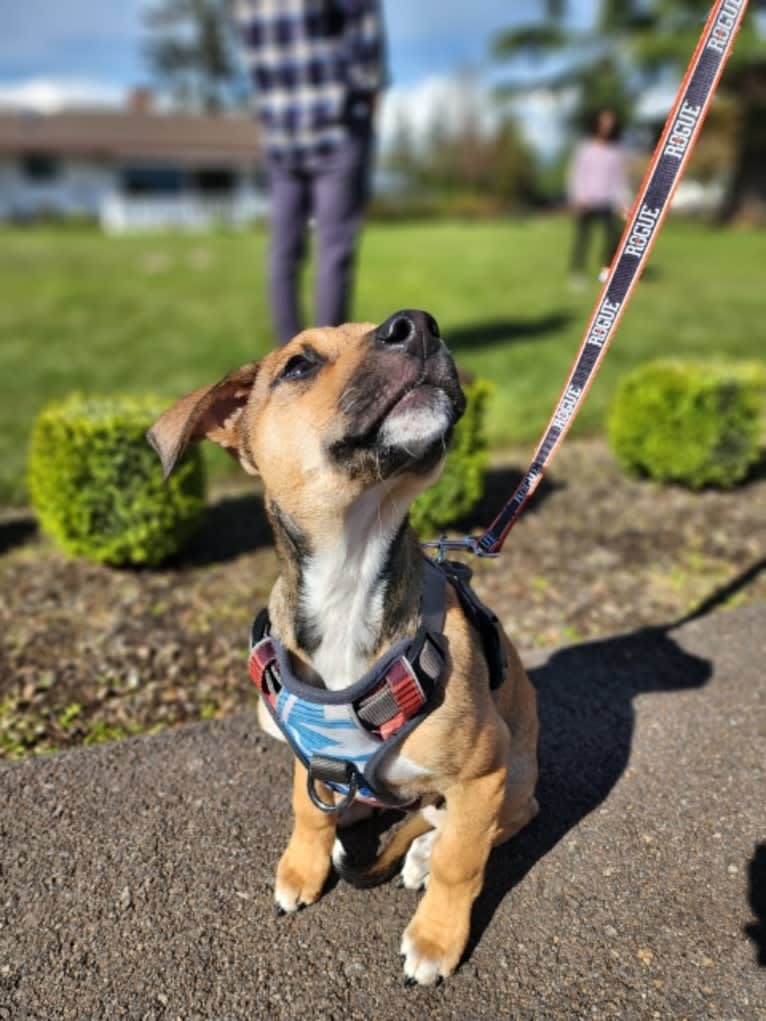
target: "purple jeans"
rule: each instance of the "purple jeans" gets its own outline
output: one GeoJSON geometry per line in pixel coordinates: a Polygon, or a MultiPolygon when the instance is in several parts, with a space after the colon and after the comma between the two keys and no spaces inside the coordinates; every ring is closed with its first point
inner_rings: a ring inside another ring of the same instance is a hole
{"type": "Polygon", "coordinates": [[[317,262],[314,325],[333,326],[347,321],[355,246],[368,194],[371,142],[371,133],[352,136],[329,154],[306,165],[283,165],[273,160],[269,165],[271,188],[271,234],[269,264],[269,286],[274,329],[280,344],[285,344],[302,329],[298,295],[300,270],[305,254],[305,243],[309,217],[314,217],[317,247],[317,262]]]}

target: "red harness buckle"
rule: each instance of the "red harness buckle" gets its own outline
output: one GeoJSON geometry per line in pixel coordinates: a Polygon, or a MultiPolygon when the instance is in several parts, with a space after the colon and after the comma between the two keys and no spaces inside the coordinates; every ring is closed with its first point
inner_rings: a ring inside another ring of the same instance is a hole
{"type": "Polygon", "coordinates": [[[384,741],[395,733],[410,719],[416,715],[426,702],[426,697],[415,673],[413,668],[405,656],[401,656],[394,663],[387,673],[384,681],[398,708],[398,712],[379,726],[380,736],[384,741]]]}
{"type": "Polygon", "coordinates": [[[274,708],[278,693],[278,688],[276,683],[275,668],[277,660],[276,650],[270,637],[266,637],[251,649],[248,659],[248,669],[250,677],[262,697],[268,700],[269,704],[274,708]]]}

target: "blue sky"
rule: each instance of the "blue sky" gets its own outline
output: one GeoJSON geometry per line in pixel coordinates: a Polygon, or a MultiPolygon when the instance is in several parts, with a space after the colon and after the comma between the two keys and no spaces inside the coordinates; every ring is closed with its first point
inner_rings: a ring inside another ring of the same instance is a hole
{"type": "MultiPolygon", "coordinates": [[[[130,86],[147,83],[148,75],[142,59],[142,10],[153,0],[0,0],[3,30],[0,34],[0,104],[51,110],[65,105],[120,104],[130,86]]],[[[429,123],[435,105],[442,111],[456,97],[449,79],[462,71],[471,70],[479,87],[498,73],[489,56],[489,43],[496,30],[533,20],[542,0],[383,0],[389,47],[389,61],[392,83],[380,120],[381,142],[386,143],[403,111],[417,131],[429,123]]],[[[528,139],[542,152],[552,152],[561,131],[561,106],[543,89],[518,105],[517,111],[528,139]]],[[[586,24],[596,6],[596,0],[570,0],[573,20],[586,24]]],[[[484,103],[488,117],[493,105],[484,103]]]]}
{"type": "MultiPolygon", "coordinates": [[[[0,0],[3,30],[0,36],[0,85],[14,85],[37,78],[102,82],[105,87],[128,86],[146,78],[140,51],[141,29],[140,13],[147,0],[0,0]]],[[[383,0],[390,44],[390,59],[393,81],[400,87],[412,86],[429,77],[452,72],[468,64],[481,68],[487,64],[488,40],[496,29],[528,19],[535,11],[537,3],[504,0],[393,0],[383,0]]],[[[591,6],[587,0],[577,0],[580,10],[591,6]]]]}

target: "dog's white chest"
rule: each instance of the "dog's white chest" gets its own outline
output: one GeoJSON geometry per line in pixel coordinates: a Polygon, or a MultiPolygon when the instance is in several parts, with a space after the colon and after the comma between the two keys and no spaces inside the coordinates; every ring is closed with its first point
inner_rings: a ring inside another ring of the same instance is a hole
{"type": "MultiPolygon", "coordinates": [[[[369,670],[369,655],[378,644],[383,622],[384,606],[384,589],[380,575],[385,552],[393,537],[393,530],[386,526],[380,511],[380,495],[370,491],[359,504],[356,515],[348,521],[342,538],[330,548],[314,555],[305,566],[301,589],[301,609],[306,618],[317,627],[321,635],[320,645],[312,652],[311,663],[329,691],[342,691],[355,683],[369,670]]],[[[383,781],[398,784],[411,782],[428,772],[394,749],[380,765],[379,774],[383,781]]]]}
{"type": "Polygon", "coordinates": [[[368,652],[380,632],[383,610],[383,590],[376,583],[379,566],[379,552],[371,548],[366,556],[364,548],[350,555],[345,543],[339,543],[334,549],[312,559],[305,572],[302,588],[302,609],[308,619],[317,625],[322,636],[320,644],[312,654],[312,664],[329,690],[338,691],[348,687],[360,678],[366,670],[368,652]]]}

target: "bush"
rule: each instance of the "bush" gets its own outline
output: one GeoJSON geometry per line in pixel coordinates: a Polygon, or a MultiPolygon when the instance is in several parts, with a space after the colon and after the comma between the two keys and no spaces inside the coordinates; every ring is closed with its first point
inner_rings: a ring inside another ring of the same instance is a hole
{"type": "Polygon", "coordinates": [[[76,394],[43,408],[33,427],[29,449],[28,480],[30,496],[43,530],[67,553],[111,564],[156,564],[177,551],[201,519],[205,502],[205,478],[200,450],[193,448],[168,481],[164,483],[159,460],[143,435],[164,408],[165,402],[144,398],[110,398],[88,399],[76,394]]]}
{"type": "Polygon", "coordinates": [[[628,471],[647,475],[658,481],[682,483],[694,489],[709,485],[729,488],[742,479],[760,455],[761,421],[766,383],[766,367],[755,363],[729,365],[676,360],[659,360],[645,364],[623,378],[619,384],[610,409],[607,426],[610,445],[621,463],[628,471]]]}
{"type": "Polygon", "coordinates": [[[462,383],[467,402],[465,413],[456,426],[452,443],[441,479],[419,496],[412,506],[410,520],[417,532],[424,538],[428,538],[469,512],[482,496],[488,457],[485,423],[487,403],[494,389],[489,382],[479,379],[462,383]]]}

